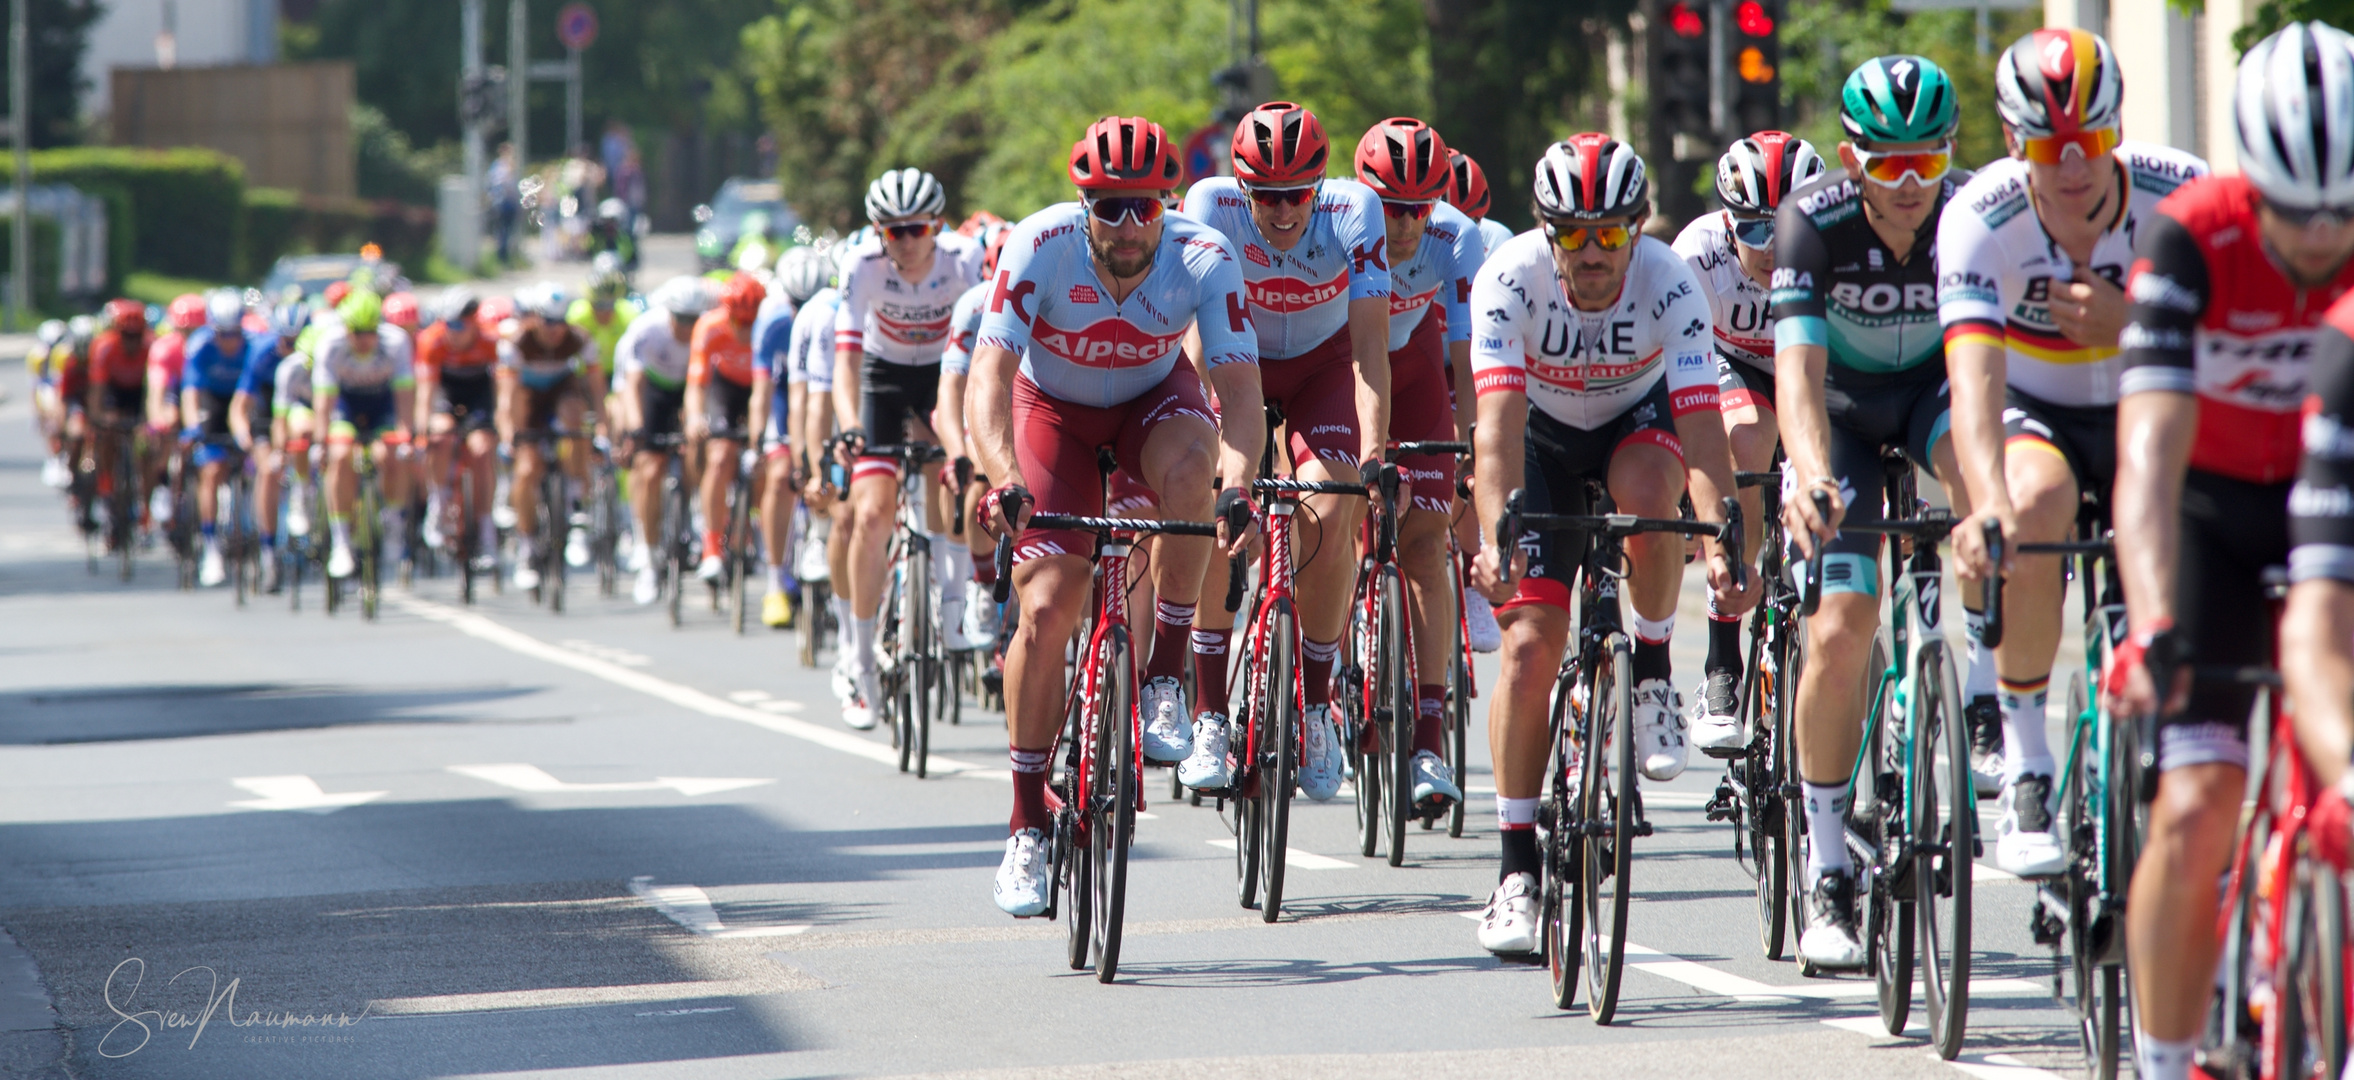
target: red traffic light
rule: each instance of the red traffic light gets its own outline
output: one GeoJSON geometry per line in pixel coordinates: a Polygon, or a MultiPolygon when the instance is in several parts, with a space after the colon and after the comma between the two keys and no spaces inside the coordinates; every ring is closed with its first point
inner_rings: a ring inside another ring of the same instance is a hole
{"type": "Polygon", "coordinates": [[[1735,7],[1735,22],[1742,34],[1757,37],[1771,36],[1775,29],[1774,21],[1759,0],[1744,0],[1735,7]]]}
{"type": "MultiPolygon", "coordinates": [[[[1666,10],[1669,27],[1676,36],[1687,38],[1697,38],[1705,34],[1705,25],[1701,16],[1684,0],[1677,0],[1666,10]]],[[[1756,6],[1752,0],[1750,6],[1756,6]]]]}

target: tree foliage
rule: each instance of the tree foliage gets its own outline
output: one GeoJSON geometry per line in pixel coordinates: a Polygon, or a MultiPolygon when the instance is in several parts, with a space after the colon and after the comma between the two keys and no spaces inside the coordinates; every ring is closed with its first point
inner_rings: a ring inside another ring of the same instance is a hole
{"type": "MultiPolygon", "coordinates": [[[[88,30],[102,12],[97,0],[31,0],[27,16],[30,35],[31,75],[30,109],[33,147],[44,148],[74,144],[81,141],[80,100],[89,87],[79,70],[87,47],[88,30]]],[[[7,48],[0,48],[0,87],[12,85],[7,48]]]]}
{"type": "Polygon", "coordinates": [[[1495,217],[1519,227],[1530,223],[1528,194],[1531,169],[1548,144],[1575,132],[1602,127],[1588,105],[1600,98],[1609,31],[1625,27],[1634,0],[1424,0],[1433,83],[1433,121],[1450,145],[1478,161],[1490,182],[1495,217]]]}
{"type": "Polygon", "coordinates": [[[1960,125],[1957,152],[1963,164],[1975,168],[2007,154],[1994,101],[1993,70],[2000,53],[2019,37],[2041,26],[2041,10],[1994,11],[1989,32],[1992,48],[1986,57],[1976,53],[1975,13],[1966,9],[1907,14],[1892,12],[1887,0],[1796,0],[1789,6],[1783,27],[1784,54],[1781,69],[1785,98],[1785,124],[1814,143],[1835,168],[1834,149],[1842,137],[1838,116],[1840,89],[1850,71],[1872,56],[1912,52],[1934,61],[1953,78],[1959,101],[1960,125]]]}
{"type": "Polygon", "coordinates": [[[2264,0],[2256,9],[2249,22],[2234,32],[2233,45],[2243,52],[2288,23],[2298,21],[2319,21],[2341,29],[2354,29],[2354,0],[2264,0]]]}

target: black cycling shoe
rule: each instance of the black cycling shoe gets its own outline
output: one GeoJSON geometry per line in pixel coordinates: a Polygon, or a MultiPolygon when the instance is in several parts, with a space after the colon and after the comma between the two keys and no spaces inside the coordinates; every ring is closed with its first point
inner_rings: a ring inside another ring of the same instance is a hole
{"type": "Polygon", "coordinates": [[[1992,798],[2000,794],[2005,774],[2005,750],[2001,709],[1994,695],[1981,695],[1971,699],[1964,712],[1971,736],[1971,768],[1975,794],[1980,799],[1992,798]]]}

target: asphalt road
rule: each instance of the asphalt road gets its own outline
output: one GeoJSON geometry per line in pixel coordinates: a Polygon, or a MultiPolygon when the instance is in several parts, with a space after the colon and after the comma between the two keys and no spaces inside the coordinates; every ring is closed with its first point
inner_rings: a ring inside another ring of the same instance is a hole
{"type": "MultiPolygon", "coordinates": [[[[41,486],[20,365],[0,373],[0,721],[0,1069],[8,1076],[270,1080],[279,1078],[560,1077],[572,1080],[928,1075],[1453,1077],[1562,1072],[1628,1077],[1886,1076],[2028,1078],[2079,1071],[2074,1030],[2051,996],[2052,954],[2028,938],[2029,886],[1984,870],[1978,888],[1979,974],[1964,1060],[1937,1062],[1919,1030],[1893,1038],[1878,1027],[1868,978],[1809,978],[1760,954],[1751,881],[1731,856],[1731,831],[1700,812],[1718,772],[1701,759],[1678,781],[1647,786],[1657,834],[1637,848],[1630,940],[1640,946],[1614,1026],[1551,1008],[1543,968],[1500,962],[1478,949],[1470,919],[1496,880],[1492,785],[1478,734],[1467,835],[1413,832],[1403,869],[1356,857],[1350,806],[1298,804],[1285,918],[1270,927],[1236,904],[1225,828],[1211,809],[1167,803],[1160,773],[1136,849],[1120,983],[1106,987],[1062,964],[1062,925],[1006,919],[988,896],[1008,809],[1001,720],[973,710],[934,741],[954,772],[921,782],[895,771],[882,736],[842,728],[820,672],[801,668],[789,634],[735,635],[705,607],[674,631],[657,612],[584,594],[560,617],[511,592],[462,609],[446,578],[395,593],[376,624],[270,600],[240,612],[223,591],[178,592],[165,555],[142,557],[133,583],[90,574],[57,494],[41,486]]],[[[1699,671],[1697,597],[1688,596],[1678,677],[1699,671]]]]}

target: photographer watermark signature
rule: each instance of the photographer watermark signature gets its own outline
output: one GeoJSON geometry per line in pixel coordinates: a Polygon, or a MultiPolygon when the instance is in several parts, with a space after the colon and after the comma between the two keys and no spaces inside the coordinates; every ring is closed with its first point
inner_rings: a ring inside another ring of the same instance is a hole
{"type": "MultiPolygon", "coordinates": [[[[158,1008],[135,1009],[136,1000],[147,973],[145,960],[134,957],[119,962],[106,979],[103,996],[108,1007],[119,1019],[99,1041],[97,1049],[104,1058],[122,1058],[136,1053],[162,1032],[190,1031],[189,1049],[194,1049],[215,1017],[232,1027],[264,1029],[342,1029],[352,1027],[369,1016],[366,1007],[357,1015],[345,1013],[301,1013],[271,1010],[239,1011],[235,1000],[241,979],[230,979],[224,987],[216,970],[203,964],[184,969],[167,980],[166,988],[177,987],[182,978],[201,972],[208,979],[199,1010],[192,1011],[158,1008]],[[120,1048],[132,1039],[135,1029],[136,1045],[120,1048]]],[[[248,1041],[279,1043],[348,1041],[348,1037],[277,1034],[248,1037],[248,1041]]],[[[192,990],[197,980],[190,978],[189,986],[192,990]]]]}

